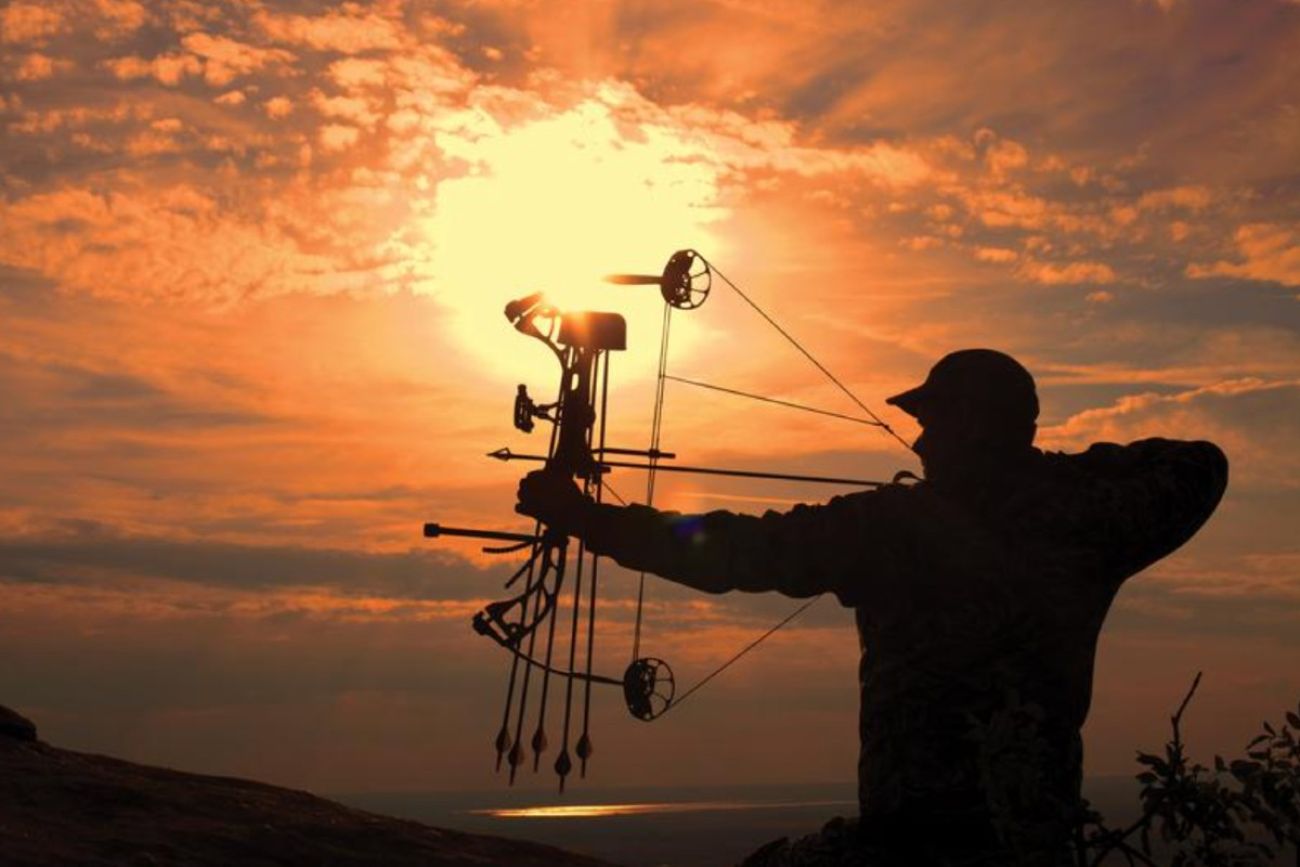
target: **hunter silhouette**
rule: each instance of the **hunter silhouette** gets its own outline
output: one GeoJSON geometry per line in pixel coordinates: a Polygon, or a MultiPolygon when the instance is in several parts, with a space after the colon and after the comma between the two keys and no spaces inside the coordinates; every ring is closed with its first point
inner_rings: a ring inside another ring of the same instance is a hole
{"type": "Polygon", "coordinates": [[[1082,768],[1081,730],[1090,704],[1095,649],[1103,620],[1122,582],[1186,543],[1214,511],[1227,485],[1227,459],[1213,443],[1148,439],[1125,446],[1097,443],[1081,454],[1044,453],[1033,446],[1039,407],[1033,378],[1015,359],[990,349],[955,351],[935,364],[924,384],[887,401],[917,418],[923,430],[914,447],[923,464],[926,481],[861,492],[758,517],[721,511],[694,515],[593,503],[570,481],[539,470],[520,482],[518,510],[584,539],[591,551],[708,593],[774,591],[797,598],[829,591],[854,611],[862,649],[859,781],[860,822],[838,842],[839,855],[772,851],[766,863],[895,863],[903,851],[909,864],[1007,864],[1009,835],[1034,864],[1055,864],[1067,844],[1069,809],[1078,802],[1082,768]],[[999,756],[972,732],[1009,713],[1033,721],[1035,746],[999,756]],[[1012,798],[991,790],[1000,778],[1022,781],[1012,798]]]}

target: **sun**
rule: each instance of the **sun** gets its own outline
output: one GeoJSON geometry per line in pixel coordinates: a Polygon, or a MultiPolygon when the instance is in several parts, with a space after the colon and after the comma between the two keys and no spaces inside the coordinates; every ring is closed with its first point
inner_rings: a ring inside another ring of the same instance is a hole
{"type": "Polygon", "coordinates": [[[715,254],[721,244],[714,227],[726,213],[718,204],[720,172],[710,161],[684,158],[683,132],[655,121],[632,122],[620,112],[617,95],[598,93],[574,105],[507,124],[499,120],[477,123],[473,135],[439,141],[444,150],[467,162],[463,174],[437,182],[433,212],[423,228],[431,246],[431,289],[450,312],[451,335],[489,371],[506,379],[517,379],[540,365],[546,351],[517,335],[502,314],[507,302],[540,290],[554,306],[566,311],[608,310],[624,315],[628,323],[628,350],[617,360],[620,380],[654,375],[662,301],[654,286],[613,286],[602,281],[602,275],[619,272],[659,273],[672,252],[689,246],[715,254]]]}

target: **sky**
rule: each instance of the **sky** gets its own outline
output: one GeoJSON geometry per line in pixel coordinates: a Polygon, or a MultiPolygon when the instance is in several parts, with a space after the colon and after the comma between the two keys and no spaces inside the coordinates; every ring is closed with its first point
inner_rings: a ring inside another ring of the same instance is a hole
{"type": "MultiPolygon", "coordinates": [[[[609,271],[657,272],[674,249],[694,247],[756,299],[906,438],[917,428],[882,399],[916,383],[946,351],[984,345],[1015,354],[1039,380],[1041,447],[1065,452],[1155,435],[1216,441],[1230,456],[1233,478],[1220,510],[1193,542],[1124,586],[1101,638],[1086,758],[1088,774],[1134,773],[1133,751],[1161,745],[1171,712],[1198,669],[1206,676],[1184,727],[1197,756],[1232,753],[1300,697],[1300,400],[1300,4],[1275,0],[1107,0],[1043,3],[510,0],[361,4],[93,0],[15,1],[0,8],[0,701],[32,716],[51,743],[143,761],[336,792],[488,788],[507,661],[468,624],[511,572],[510,560],[420,538],[424,520],[522,530],[512,508],[519,467],[485,459],[487,450],[543,448],[509,424],[516,384],[543,395],[556,383],[555,363],[500,315],[506,301],[540,289],[564,308],[614,310],[629,319],[629,348],[612,362],[609,433],[621,446],[647,443],[660,312],[653,288],[602,285],[609,271]]],[[[628,718],[616,694],[597,695],[590,785],[690,785],[851,780],[856,769],[857,645],[850,613],[826,599],[660,723],[628,718]]],[[[669,384],[663,442],[682,462],[878,478],[917,467],[911,454],[877,430],[669,384]]],[[[845,412],[854,408],[723,286],[701,308],[675,317],[669,372],[845,412]]],[[[642,650],[670,661],[682,684],[695,681],[794,608],[786,598],[706,596],[651,582],[642,650]]],[[[835,488],[662,476],[655,503],[684,511],[781,509],[838,493],[835,488]]],[[[611,569],[603,585],[596,653],[618,670],[629,652],[635,578],[611,569]]],[[[615,473],[613,485],[634,496],[642,480],[615,473]]]]}

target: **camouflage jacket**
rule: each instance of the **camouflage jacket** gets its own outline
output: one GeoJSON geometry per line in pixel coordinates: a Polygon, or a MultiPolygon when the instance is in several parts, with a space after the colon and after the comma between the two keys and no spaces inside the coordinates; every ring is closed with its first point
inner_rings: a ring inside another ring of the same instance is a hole
{"type": "Polygon", "coordinates": [[[981,788],[980,754],[970,729],[1011,704],[1032,709],[1049,746],[1043,764],[1056,769],[1053,785],[1061,797],[1077,796],[1081,759],[1079,732],[1089,708],[1095,648],[1104,617],[1123,581],[1187,542],[1214,510],[1227,484],[1227,461],[1212,443],[1149,439],[1126,446],[1100,443],[1079,454],[1033,452],[1023,465],[972,497],[947,495],[930,484],[894,485],[757,517],[721,511],[688,516],[644,507],[596,506],[584,530],[589,548],[633,569],[642,569],[709,593],[775,591],[797,598],[829,592],[854,610],[862,648],[859,789],[863,816],[894,814],[910,805],[961,810],[981,788]]]}

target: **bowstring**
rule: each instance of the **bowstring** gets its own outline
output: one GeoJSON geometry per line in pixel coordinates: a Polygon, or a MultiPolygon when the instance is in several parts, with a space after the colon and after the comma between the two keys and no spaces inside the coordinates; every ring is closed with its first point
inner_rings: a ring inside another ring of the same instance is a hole
{"type": "MultiPolygon", "coordinates": [[[[661,334],[661,339],[656,379],[656,390],[653,408],[646,491],[646,506],[653,506],[662,430],[669,339],[672,319],[672,305],[665,300],[661,334]]],[[[642,632],[646,572],[642,570],[639,575],[632,653],[632,663],[640,658],[640,648],[642,632]]]]}

